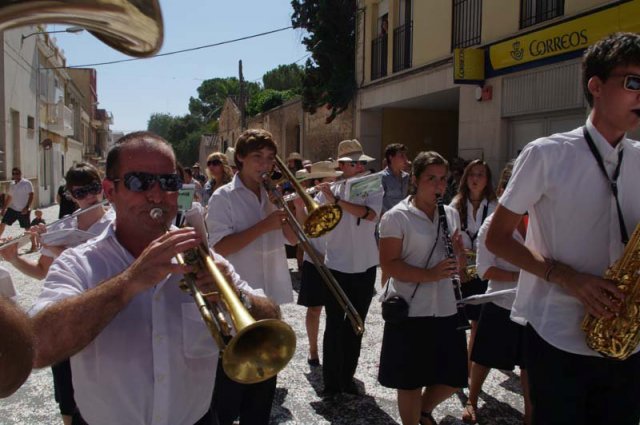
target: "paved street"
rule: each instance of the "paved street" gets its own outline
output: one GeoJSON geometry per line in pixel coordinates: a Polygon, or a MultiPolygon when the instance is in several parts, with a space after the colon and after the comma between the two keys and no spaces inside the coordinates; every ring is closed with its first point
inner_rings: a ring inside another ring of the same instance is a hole
{"type": "MultiPolygon", "coordinates": [[[[396,405],[395,391],[381,387],[376,381],[382,335],[383,321],[380,314],[380,305],[375,296],[367,321],[363,347],[356,377],[366,396],[343,395],[329,402],[323,400],[319,395],[322,388],[321,368],[310,368],[305,360],[308,346],[304,326],[305,309],[296,305],[288,305],[283,308],[285,320],[294,327],[298,338],[298,347],[293,360],[279,376],[271,424],[324,424],[345,425],[360,424],[379,425],[400,423],[396,405]]],[[[0,425],[27,424],[61,424],[53,396],[50,370],[35,370],[24,386],[10,398],[0,401],[0,425]]],[[[517,374],[510,372],[492,371],[484,387],[479,412],[481,424],[511,425],[521,423],[523,407],[517,374]]],[[[41,289],[41,282],[23,276],[5,262],[2,263],[11,270],[14,282],[20,293],[19,302],[25,308],[29,307],[41,289]]],[[[458,424],[461,411],[466,399],[465,393],[460,392],[449,399],[433,413],[440,424],[458,424]]],[[[45,208],[45,218],[50,224],[57,216],[57,206],[45,208]]],[[[6,234],[19,234],[16,224],[8,230],[6,234]]],[[[297,276],[294,262],[290,262],[293,276],[297,276]]],[[[294,292],[298,288],[294,282],[294,292]]]]}

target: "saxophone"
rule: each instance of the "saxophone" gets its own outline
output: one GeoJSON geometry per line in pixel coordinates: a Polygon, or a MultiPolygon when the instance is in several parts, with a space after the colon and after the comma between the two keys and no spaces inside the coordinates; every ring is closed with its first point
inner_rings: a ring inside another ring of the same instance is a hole
{"type": "Polygon", "coordinates": [[[624,294],[623,305],[618,316],[610,318],[596,318],[588,313],[583,320],[582,328],[586,333],[586,343],[592,349],[609,358],[624,360],[629,357],[640,341],[640,223],[636,228],[624,250],[622,257],[607,269],[603,277],[615,282],[617,286],[624,294]]]}

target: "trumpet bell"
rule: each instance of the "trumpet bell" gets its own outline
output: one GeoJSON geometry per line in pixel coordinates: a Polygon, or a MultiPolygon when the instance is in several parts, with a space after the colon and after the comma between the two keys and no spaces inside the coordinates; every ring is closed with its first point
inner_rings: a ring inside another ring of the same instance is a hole
{"type": "Polygon", "coordinates": [[[40,23],[77,25],[85,28],[104,43],[128,55],[136,57],[144,57],[152,55],[159,51],[163,41],[163,21],[158,0],[0,0],[0,31],[15,27],[40,23]]]}
{"type": "Polygon", "coordinates": [[[308,216],[304,224],[304,232],[311,238],[317,238],[327,233],[335,228],[342,218],[342,210],[339,206],[332,204],[334,205],[323,205],[319,206],[308,214],[308,216]]]}
{"type": "Polygon", "coordinates": [[[223,368],[228,377],[239,383],[250,384],[264,381],[274,376],[287,365],[293,356],[296,345],[296,336],[291,327],[282,321],[274,319],[264,319],[253,323],[243,328],[229,342],[222,357],[223,368]]]}

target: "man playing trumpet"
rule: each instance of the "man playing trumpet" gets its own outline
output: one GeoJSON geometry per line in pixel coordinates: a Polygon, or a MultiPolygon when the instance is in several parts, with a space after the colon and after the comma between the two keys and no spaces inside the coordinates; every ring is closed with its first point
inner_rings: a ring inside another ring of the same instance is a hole
{"type": "MultiPolygon", "coordinates": [[[[169,144],[154,133],[138,132],[123,136],[108,154],[103,186],[105,195],[115,209],[116,219],[99,237],[86,244],[66,250],[51,266],[43,291],[34,307],[33,325],[37,343],[34,367],[44,367],[70,356],[78,408],[72,424],[208,424],[211,420],[209,409],[215,378],[218,350],[191,297],[180,290],[179,281],[192,267],[178,265],[174,259],[176,255],[197,246],[202,242],[196,232],[189,228],[167,230],[176,215],[178,190],[181,184],[176,172],[175,154],[169,144]],[[160,220],[151,216],[150,212],[156,209],[163,211],[160,220]]],[[[226,278],[251,305],[250,313],[257,318],[276,316],[275,306],[249,287],[225,260],[217,256],[217,263],[226,278]]],[[[211,293],[216,287],[209,277],[198,275],[197,283],[203,293],[211,293]]]]}

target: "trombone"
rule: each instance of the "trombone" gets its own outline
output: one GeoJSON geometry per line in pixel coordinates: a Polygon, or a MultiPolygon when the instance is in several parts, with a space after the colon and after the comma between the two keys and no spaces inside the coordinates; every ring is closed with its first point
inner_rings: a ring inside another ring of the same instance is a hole
{"type": "MultiPolygon", "coordinates": [[[[221,302],[213,304],[206,297],[212,294],[204,294],[195,284],[195,273],[187,273],[180,287],[192,296],[205,323],[221,352],[223,369],[227,375],[236,382],[248,384],[262,382],[274,376],[287,365],[295,352],[296,336],[291,327],[281,320],[273,319],[254,320],[239,298],[235,290],[215,264],[208,247],[203,242],[197,247],[175,256],[178,264],[195,266],[196,270],[205,270],[215,283],[221,302]],[[233,325],[229,324],[225,316],[228,316],[233,325]]],[[[192,208],[184,214],[187,222],[201,234],[204,230],[204,223],[200,212],[192,208]]],[[[161,208],[155,208],[150,211],[150,217],[159,222],[165,213],[161,208]]],[[[165,231],[169,230],[165,225],[165,231]]]]}
{"type": "Polygon", "coordinates": [[[308,254],[317,270],[330,291],[349,319],[356,335],[361,335],[364,331],[364,324],[359,314],[351,303],[341,287],[309,241],[308,237],[316,237],[326,233],[334,228],[338,223],[342,215],[342,209],[336,205],[325,205],[319,206],[304,190],[280,158],[276,155],[275,161],[281,171],[292,184],[296,192],[302,199],[309,213],[308,217],[303,226],[297,221],[293,213],[267,173],[262,174],[263,184],[268,193],[272,194],[278,206],[286,212],[290,224],[304,250],[308,254]],[[308,228],[312,233],[307,233],[308,228]]]}

